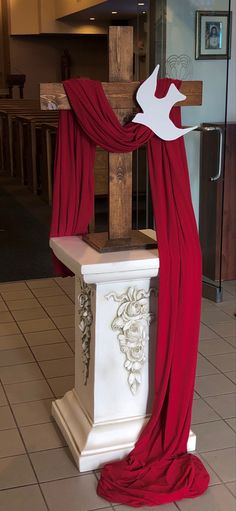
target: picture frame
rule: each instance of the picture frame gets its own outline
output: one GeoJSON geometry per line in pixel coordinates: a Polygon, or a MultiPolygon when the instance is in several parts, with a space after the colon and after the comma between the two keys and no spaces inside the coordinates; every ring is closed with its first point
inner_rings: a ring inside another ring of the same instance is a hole
{"type": "Polygon", "coordinates": [[[196,11],[195,49],[195,60],[225,59],[230,58],[231,42],[231,27],[232,13],[227,11],[196,11]]]}

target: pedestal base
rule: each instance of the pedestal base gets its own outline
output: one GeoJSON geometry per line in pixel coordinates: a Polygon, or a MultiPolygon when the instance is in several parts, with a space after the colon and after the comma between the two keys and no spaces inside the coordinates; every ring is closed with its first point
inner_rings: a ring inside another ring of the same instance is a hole
{"type": "Polygon", "coordinates": [[[132,230],[129,238],[125,239],[109,239],[108,232],[94,233],[89,233],[83,236],[83,240],[89,245],[96,250],[101,253],[105,253],[121,251],[127,251],[141,249],[153,249],[157,248],[157,242],[152,238],[148,236],[142,232],[137,230],[132,230]]]}
{"type": "MultiPolygon", "coordinates": [[[[133,448],[137,440],[142,429],[150,417],[136,417],[115,421],[92,423],[90,419],[82,408],[75,389],[73,389],[65,394],[63,398],[53,402],[52,407],[52,414],[65,438],[79,470],[83,472],[100,468],[106,463],[124,458],[133,448]]],[[[196,435],[190,431],[188,443],[188,452],[193,452],[196,448],[196,435]]]]}
{"type": "MultiPolygon", "coordinates": [[[[75,378],[74,389],[70,391],[62,398],[53,403],[52,413],[69,446],[78,467],[81,472],[99,468],[106,463],[123,458],[132,450],[151,413],[154,394],[156,347],[156,323],[158,284],[157,279],[159,264],[157,249],[101,253],[96,251],[78,237],[51,238],[50,244],[56,256],[76,275],[75,280],[75,378]]],[[[196,436],[190,433],[188,451],[195,450],[196,436]]],[[[148,230],[145,234],[151,236],[155,234],[148,230]]]]}

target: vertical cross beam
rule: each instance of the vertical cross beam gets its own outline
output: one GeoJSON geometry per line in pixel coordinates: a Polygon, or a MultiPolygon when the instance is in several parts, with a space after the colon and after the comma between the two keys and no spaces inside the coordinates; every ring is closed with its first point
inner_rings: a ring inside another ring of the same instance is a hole
{"type": "MultiPolygon", "coordinates": [[[[131,237],[132,223],[132,153],[109,153],[109,231],[108,235],[110,240],[121,239],[127,239],[131,237]]],[[[133,79],[133,28],[129,26],[126,27],[112,26],[109,29],[109,82],[131,82],[133,79]]],[[[114,109],[114,110],[122,125],[125,117],[130,110],[124,109],[114,109]]]]}

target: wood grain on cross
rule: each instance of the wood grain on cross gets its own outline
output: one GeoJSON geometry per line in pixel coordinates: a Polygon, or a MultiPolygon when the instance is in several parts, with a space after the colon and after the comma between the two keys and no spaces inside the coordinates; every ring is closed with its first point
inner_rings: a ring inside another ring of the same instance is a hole
{"type": "MultiPolygon", "coordinates": [[[[154,241],[138,231],[132,231],[132,153],[109,153],[109,233],[91,233],[86,236],[86,241],[95,248],[102,252],[116,250],[123,250],[143,247],[148,248],[154,246],[154,241]]],[[[121,123],[124,124],[137,109],[137,104],[134,97],[140,82],[133,82],[133,28],[128,26],[111,26],[109,30],[109,82],[103,82],[102,85],[109,102],[121,123]]],[[[41,108],[45,110],[50,108],[61,109],[71,109],[62,83],[50,83],[48,84],[41,84],[40,89],[41,108]]],[[[187,106],[202,105],[202,81],[184,81],[181,86],[181,92],[186,95],[186,100],[180,105],[187,106]]]]}

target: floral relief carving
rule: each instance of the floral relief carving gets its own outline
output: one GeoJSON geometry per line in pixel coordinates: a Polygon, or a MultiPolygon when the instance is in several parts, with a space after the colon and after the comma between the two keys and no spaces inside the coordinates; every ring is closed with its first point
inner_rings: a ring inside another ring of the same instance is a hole
{"type": "Polygon", "coordinates": [[[106,299],[112,299],[120,304],[117,310],[116,316],[111,325],[112,330],[119,332],[117,336],[119,343],[121,352],[125,354],[125,359],[124,366],[128,373],[128,382],[131,392],[135,395],[142,380],[141,370],[146,360],[145,348],[149,338],[149,325],[155,315],[149,312],[149,303],[148,299],[152,292],[156,293],[156,289],[152,288],[148,291],[137,289],[133,287],[129,287],[126,293],[121,294],[120,296],[113,292],[106,295],[106,299]]]}
{"type": "Polygon", "coordinates": [[[91,328],[93,321],[93,316],[91,306],[91,296],[92,290],[90,286],[89,286],[81,280],[80,283],[81,291],[78,297],[79,309],[79,329],[81,330],[82,352],[83,372],[84,380],[84,384],[86,386],[89,375],[90,352],[91,332],[91,328]]]}

